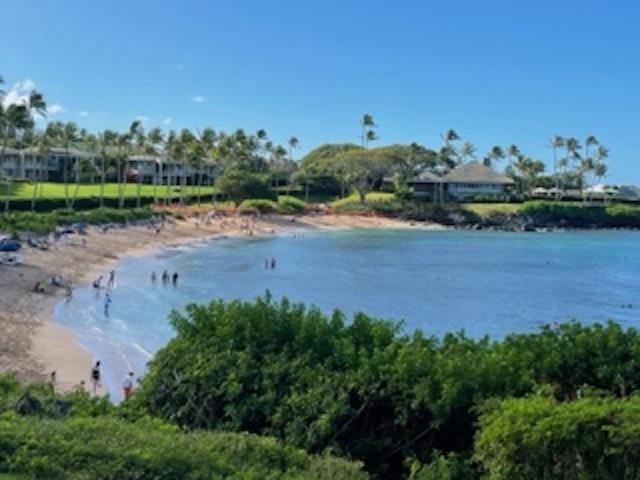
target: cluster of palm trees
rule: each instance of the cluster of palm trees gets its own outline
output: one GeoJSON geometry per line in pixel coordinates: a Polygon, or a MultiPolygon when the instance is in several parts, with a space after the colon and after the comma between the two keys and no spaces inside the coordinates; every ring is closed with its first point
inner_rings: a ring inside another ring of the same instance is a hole
{"type": "MultiPolygon", "coordinates": [[[[609,150],[605,147],[592,135],[588,135],[584,141],[584,148],[575,137],[563,137],[559,135],[553,135],[548,143],[552,149],[554,170],[553,174],[557,195],[565,188],[570,185],[579,188],[582,194],[589,173],[593,174],[595,181],[600,182],[607,172],[607,166],[605,162],[609,155],[609,150]],[[564,148],[564,156],[558,157],[559,148],[564,148]]],[[[491,167],[504,159],[508,159],[508,164],[504,170],[507,175],[521,179],[523,190],[534,185],[537,177],[544,172],[545,165],[542,161],[530,158],[522,153],[517,145],[512,144],[504,148],[498,145],[493,145],[482,158],[484,165],[491,167]]],[[[445,172],[455,167],[459,164],[478,159],[474,145],[468,141],[463,141],[458,148],[456,144],[462,139],[454,129],[448,129],[440,135],[444,143],[438,152],[441,167],[445,172]]]]}
{"type": "MultiPolygon", "coordinates": [[[[5,91],[0,89],[0,158],[4,158],[6,150],[11,139],[21,138],[28,138],[31,132],[33,132],[35,123],[33,115],[38,114],[44,116],[46,112],[46,103],[42,94],[35,90],[32,90],[24,101],[12,103],[5,105],[5,91]]],[[[9,211],[9,198],[11,190],[11,181],[9,176],[6,183],[5,202],[5,211],[9,211]]],[[[0,76],[0,85],[4,84],[4,79],[0,76]]]]}
{"type": "Polygon", "coordinates": [[[557,196],[567,183],[576,183],[582,193],[587,175],[592,173],[596,181],[600,182],[607,172],[607,166],[605,162],[609,155],[609,150],[605,147],[592,135],[588,135],[584,140],[584,148],[575,137],[565,137],[555,134],[549,140],[549,146],[553,151],[554,178],[557,196]],[[564,156],[558,158],[557,149],[564,149],[564,156]]]}

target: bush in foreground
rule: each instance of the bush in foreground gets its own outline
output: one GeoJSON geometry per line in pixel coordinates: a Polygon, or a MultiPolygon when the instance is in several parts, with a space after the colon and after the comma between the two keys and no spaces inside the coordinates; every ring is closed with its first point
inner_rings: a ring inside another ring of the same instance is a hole
{"type": "Polygon", "coordinates": [[[585,326],[571,322],[555,328],[545,327],[540,333],[512,335],[500,341],[467,339],[463,334],[447,334],[441,340],[418,333],[403,335],[398,324],[357,313],[348,323],[338,310],[328,317],[314,308],[291,304],[286,300],[274,302],[267,296],[253,303],[236,301],[187,306],[185,315],[175,313],[170,317],[177,334],[154,358],[134,401],[138,409],[187,428],[244,431],[276,437],[313,453],[328,451],[364,462],[365,469],[379,478],[404,478],[415,463],[417,478],[430,478],[439,470],[471,472],[470,463],[479,410],[488,399],[527,396],[542,389],[548,392],[548,401],[572,402],[587,388],[600,389],[608,395],[623,397],[640,388],[639,366],[640,338],[634,329],[624,330],[615,324],[585,326]]]}
{"type": "Polygon", "coordinates": [[[21,385],[12,374],[0,375],[0,479],[5,474],[17,475],[8,478],[77,479],[212,479],[223,478],[264,479],[269,478],[300,479],[305,478],[358,480],[368,478],[359,464],[327,455],[310,455],[299,449],[285,445],[276,439],[241,433],[209,432],[200,431],[186,432],[175,426],[136,413],[126,404],[116,407],[103,398],[92,397],[80,390],[61,396],[52,394],[46,384],[21,385]]]}

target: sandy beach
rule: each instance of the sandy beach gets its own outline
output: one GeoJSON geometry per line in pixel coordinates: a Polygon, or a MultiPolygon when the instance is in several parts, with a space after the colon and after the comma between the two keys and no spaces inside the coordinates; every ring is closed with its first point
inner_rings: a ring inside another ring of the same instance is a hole
{"type": "Polygon", "coordinates": [[[46,379],[51,371],[57,371],[57,389],[68,390],[83,381],[89,384],[89,374],[93,361],[90,354],[75,344],[72,333],[52,321],[53,305],[64,298],[65,290],[48,284],[53,275],[60,275],[75,286],[88,283],[101,274],[105,275],[120,257],[165,245],[175,244],[220,235],[269,235],[306,229],[369,228],[419,228],[438,229],[438,225],[408,222],[389,218],[325,214],[288,216],[282,215],[264,215],[256,218],[227,213],[204,217],[206,210],[197,211],[190,209],[183,212],[185,219],[167,223],[159,232],[148,226],[132,226],[110,229],[105,232],[96,227],[88,227],[86,235],[71,234],[45,252],[25,245],[20,252],[25,262],[18,266],[0,266],[0,335],[0,372],[15,371],[24,380],[46,379]],[[35,293],[34,287],[38,281],[47,284],[45,293],[35,293]]]}

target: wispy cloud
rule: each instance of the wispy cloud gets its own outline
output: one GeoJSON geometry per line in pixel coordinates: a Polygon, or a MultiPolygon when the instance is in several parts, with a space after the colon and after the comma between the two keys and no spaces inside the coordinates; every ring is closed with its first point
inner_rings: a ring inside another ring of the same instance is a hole
{"type": "Polygon", "coordinates": [[[78,114],[79,117],[86,118],[90,116],[89,112],[87,111],[80,111],[78,114]]]}
{"type": "Polygon", "coordinates": [[[150,121],[150,117],[149,117],[145,115],[137,115],[134,119],[142,123],[147,123],[150,121]]]}
{"type": "Polygon", "coordinates": [[[47,113],[51,115],[54,115],[65,112],[64,108],[58,103],[53,103],[47,107],[47,113]]]}
{"type": "Polygon", "coordinates": [[[172,117],[167,117],[162,121],[162,125],[169,125],[171,124],[173,120],[172,117]]]}
{"type": "Polygon", "coordinates": [[[193,96],[191,100],[195,103],[203,103],[206,101],[205,97],[204,97],[200,95],[193,96]]]}

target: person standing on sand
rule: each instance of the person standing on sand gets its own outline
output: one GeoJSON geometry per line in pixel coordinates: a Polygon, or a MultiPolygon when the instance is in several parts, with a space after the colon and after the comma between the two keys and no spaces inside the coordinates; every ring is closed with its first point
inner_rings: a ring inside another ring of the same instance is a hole
{"type": "Polygon", "coordinates": [[[156,279],[156,274],[155,269],[153,272],[152,270],[151,277],[151,282],[154,286],[156,282],[157,277],[156,279]]]}
{"type": "Polygon", "coordinates": [[[172,282],[173,286],[175,286],[177,285],[178,277],[178,273],[176,272],[174,272],[172,278],[172,282]]]}
{"type": "Polygon", "coordinates": [[[93,387],[93,392],[94,396],[97,392],[97,389],[101,386],[100,381],[101,377],[100,368],[100,361],[97,361],[91,371],[91,380],[93,387]]]}
{"type": "Polygon", "coordinates": [[[108,287],[109,289],[113,289],[115,286],[115,271],[113,270],[111,270],[108,282],[108,287]]]}
{"type": "Polygon", "coordinates": [[[128,400],[128,399],[131,394],[131,393],[133,386],[133,380],[134,374],[131,370],[126,377],[124,379],[122,383],[122,387],[123,395],[125,401],[128,400]]]}

